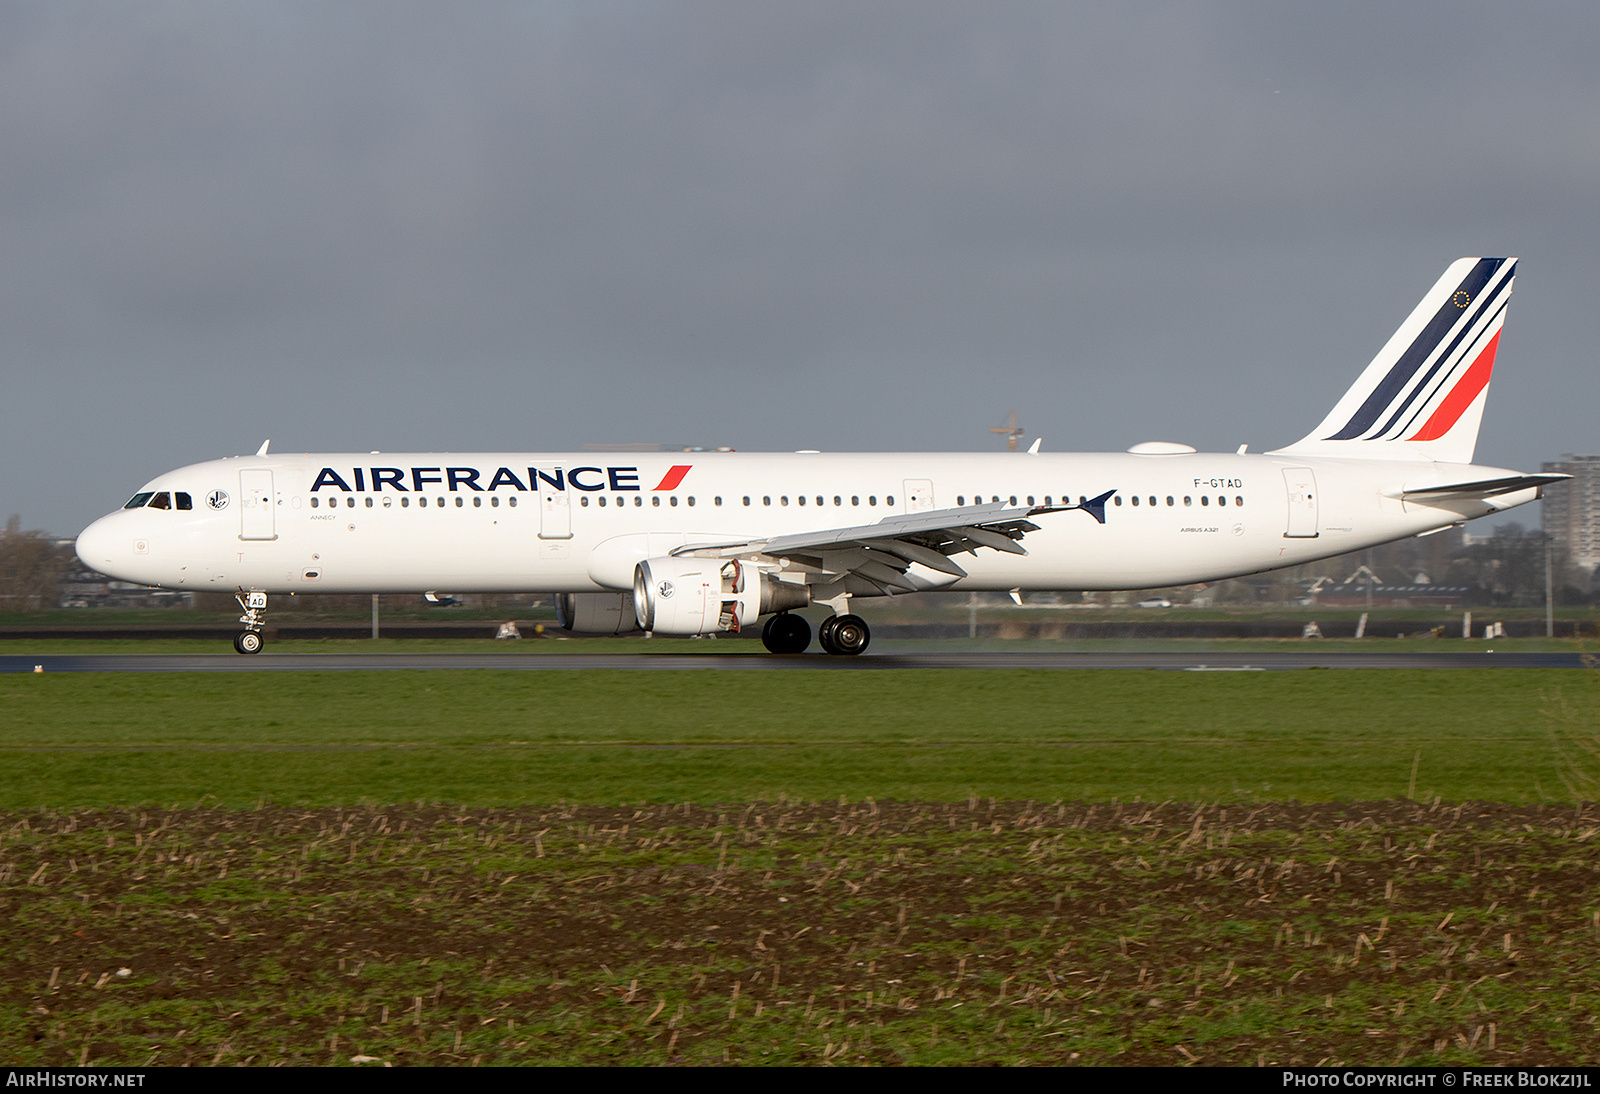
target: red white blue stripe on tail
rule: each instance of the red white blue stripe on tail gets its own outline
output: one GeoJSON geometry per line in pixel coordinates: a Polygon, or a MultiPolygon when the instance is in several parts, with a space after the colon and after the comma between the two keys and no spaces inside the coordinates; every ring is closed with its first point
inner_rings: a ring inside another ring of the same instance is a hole
{"type": "Polygon", "coordinates": [[[1515,258],[1465,258],[1454,262],[1316,430],[1284,452],[1392,459],[1417,458],[1470,463],[1515,273],[1515,258]]]}

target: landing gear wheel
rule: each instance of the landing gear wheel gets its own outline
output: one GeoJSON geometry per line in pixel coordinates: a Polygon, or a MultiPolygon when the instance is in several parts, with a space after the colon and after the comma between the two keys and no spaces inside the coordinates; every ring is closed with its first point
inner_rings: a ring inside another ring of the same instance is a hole
{"type": "Polygon", "coordinates": [[[819,636],[826,652],[836,655],[854,656],[863,653],[870,643],[870,631],[865,621],[858,616],[847,614],[833,616],[819,628],[819,636]]]}
{"type": "Polygon", "coordinates": [[[241,654],[255,654],[260,652],[263,642],[261,634],[251,631],[245,631],[236,636],[233,643],[237,652],[241,654]]]}
{"type": "Polygon", "coordinates": [[[811,627],[803,617],[784,612],[772,617],[763,627],[762,642],[768,651],[775,654],[796,654],[804,652],[811,642],[811,627]]]}
{"type": "Polygon", "coordinates": [[[819,644],[825,652],[832,654],[838,652],[834,644],[833,634],[840,616],[836,614],[828,617],[817,627],[817,637],[819,644]]]}

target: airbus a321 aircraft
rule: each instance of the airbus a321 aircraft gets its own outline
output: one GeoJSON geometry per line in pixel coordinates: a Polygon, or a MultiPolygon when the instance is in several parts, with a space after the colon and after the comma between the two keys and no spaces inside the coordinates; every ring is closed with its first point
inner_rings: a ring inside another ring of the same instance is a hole
{"type": "Polygon", "coordinates": [[[243,654],[260,651],[268,595],[289,593],[554,592],[561,626],[582,633],[696,635],[747,632],[756,626],[771,653],[800,653],[811,643],[811,625],[794,610],[818,603],[833,609],[817,635],[828,654],[858,655],[869,646],[868,625],[849,611],[850,599],[937,590],[1126,590],[1206,582],[1289,566],[1451,526],[1538,499],[1542,487],[1567,476],[1525,474],[1471,463],[1515,268],[1514,258],[1464,258],[1452,264],[1322,423],[1302,440],[1263,454],[1200,454],[1180,443],[1143,443],[1123,453],[1066,454],[1022,453],[681,453],[597,459],[593,454],[423,453],[254,455],[196,464],[158,476],[79,536],[76,552],[87,566],[118,579],[177,590],[234,590],[244,612],[234,647],[243,654]]]}

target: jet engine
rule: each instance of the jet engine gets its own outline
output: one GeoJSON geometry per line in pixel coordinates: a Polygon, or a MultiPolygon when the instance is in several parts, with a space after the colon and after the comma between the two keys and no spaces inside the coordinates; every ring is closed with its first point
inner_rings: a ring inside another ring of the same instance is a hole
{"type": "Polygon", "coordinates": [[[629,593],[562,593],[555,597],[557,621],[562,628],[575,633],[603,635],[614,635],[637,632],[639,629],[633,595],[629,593]]]}
{"type": "Polygon", "coordinates": [[[645,560],[636,566],[633,597],[639,628],[656,633],[688,635],[714,633],[738,633],[755,624],[762,614],[805,607],[811,599],[806,585],[781,581],[742,561],[691,557],[664,557],[645,560]]]}

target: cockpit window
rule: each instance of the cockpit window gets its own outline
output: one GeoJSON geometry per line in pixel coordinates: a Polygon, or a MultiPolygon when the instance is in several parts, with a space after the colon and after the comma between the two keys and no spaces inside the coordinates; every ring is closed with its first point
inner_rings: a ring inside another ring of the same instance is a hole
{"type": "Polygon", "coordinates": [[[192,499],[190,494],[186,492],[174,492],[175,504],[175,508],[179,510],[192,510],[192,499]]]}
{"type": "Polygon", "coordinates": [[[142,492],[137,494],[126,503],[124,509],[136,509],[145,506],[153,496],[153,492],[142,492]]]}
{"type": "Polygon", "coordinates": [[[148,508],[161,509],[165,510],[171,508],[171,500],[169,492],[160,492],[155,494],[148,503],[148,508]]]}

